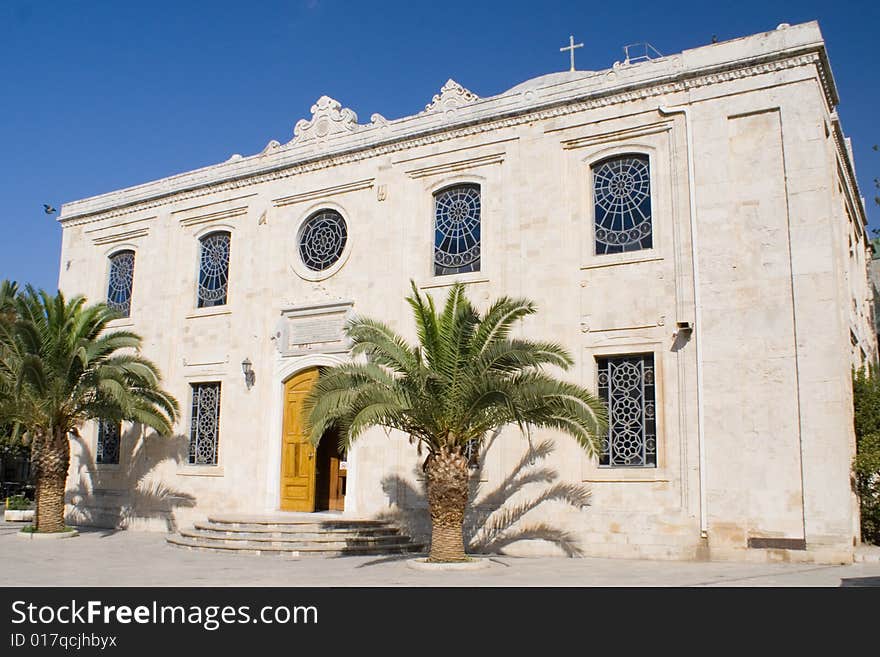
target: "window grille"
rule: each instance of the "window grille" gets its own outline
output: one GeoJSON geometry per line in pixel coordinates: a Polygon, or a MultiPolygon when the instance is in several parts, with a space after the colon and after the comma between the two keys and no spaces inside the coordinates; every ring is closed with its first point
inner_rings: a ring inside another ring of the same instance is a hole
{"type": "Polygon", "coordinates": [[[227,304],[229,258],[231,235],[225,231],[208,235],[200,240],[200,258],[198,292],[198,307],[211,307],[227,304]]]}
{"type": "Polygon", "coordinates": [[[348,238],[346,222],[340,214],[333,210],[321,210],[309,218],[304,224],[300,232],[299,245],[300,258],[308,269],[318,272],[326,270],[336,263],[341,257],[345,248],[348,238]]]}
{"type": "Polygon", "coordinates": [[[121,251],[110,256],[110,267],[107,297],[107,305],[123,317],[129,317],[131,304],[135,255],[133,251],[121,251]]]}
{"type": "Polygon", "coordinates": [[[598,391],[608,410],[608,431],[603,441],[599,462],[600,466],[657,467],[655,380],[654,358],[652,354],[633,355],[598,358],[598,391]]]}
{"type": "Polygon", "coordinates": [[[119,464],[119,458],[121,427],[119,422],[101,420],[98,424],[98,433],[96,447],[96,463],[103,464],[119,464]]]}
{"type": "Polygon", "coordinates": [[[220,401],[221,384],[217,382],[208,383],[192,384],[192,406],[189,453],[189,463],[196,465],[216,465],[218,452],[220,401]]]}
{"type": "Polygon", "coordinates": [[[479,185],[460,185],[440,191],[435,196],[435,220],[434,275],[444,275],[480,271],[481,245],[481,194],[479,185]]]}
{"type": "Polygon", "coordinates": [[[608,159],[593,166],[595,244],[596,254],[610,254],[652,248],[653,241],[649,157],[645,155],[634,154],[608,159]]]}

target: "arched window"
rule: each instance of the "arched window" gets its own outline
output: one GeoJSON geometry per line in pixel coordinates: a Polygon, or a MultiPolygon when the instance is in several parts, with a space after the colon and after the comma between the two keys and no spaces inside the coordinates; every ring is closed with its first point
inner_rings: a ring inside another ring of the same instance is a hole
{"type": "Polygon", "coordinates": [[[653,248],[649,157],[641,154],[627,154],[602,161],[593,166],[595,244],[596,254],[609,254],[653,248]]]}
{"type": "Polygon", "coordinates": [[[309,270],[317,272],[323,271],[331,267],[342,257],[348,238],[348,232],[346,222],[340,213],[331,209],[323,209],[313,214],[303,223],[298,237],[299,253],[304,264],[309,270]]]}
{"type": "Polygon", "coordinates": [[[109,257],[110,265],[107,299],[107,305],[123,317],[130,317],[135,255],[134,251],[127,250],[117,252],[109,257]]]}
{"type": "Polygon", "coordinates": [[[466,184],[447,188],[434,194],[435,217],[434,272],[436,276],[480,271],[481,245],[481,196],[479,184],[466,184]]]}
{"type": "Polygon", "coordinates": [[[214,232],[200,239],[200,258],[198,292],[198,307],[211,307],[227,304],[229,258],[231,237],[229,232],[214,232]]]}

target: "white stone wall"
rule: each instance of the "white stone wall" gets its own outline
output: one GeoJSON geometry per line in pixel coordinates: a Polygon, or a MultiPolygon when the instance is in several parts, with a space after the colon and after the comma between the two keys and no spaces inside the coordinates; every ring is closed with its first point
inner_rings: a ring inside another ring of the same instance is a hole
{"type": "MultiPolygon", "coordinates": [[[[453,280],[464,280],[478,305],[502,294],[531,297],[540,310],[519,329],[524,336],[560,341],[575,355],[576,365],[565,377],[595,388],[597,356],[653,352],[657,371],[658,467],[601,469],[568,436],[534,431],[531,445],[551,441],[553,452],[533,464],[521,463],[529,441],[509,427],[493,441],[473,485],[478,486],[476,523],[502,500],[523,518],[503,532],[484,529],[476,536],[515,553],[581,553],[601,556],[849,561],[858,524],[848,469],[854,450],[850,387],[851,331],[867,355],[877,354],[867,301],[863,216],[847,197],[856,196],[833,112],[834,92],[817,25],[806,24],[598,73],[559,74],[530,81],[494,98],[480,99],[451,81],[422,114],[390,122],[376,115],[366,126],[323,97],[289,145],[269,144],[265,153],[64,206],[60,286],[65,293],[104,298],[109,254],[130,247],[136,255],[132,317],[114,324],[138,331],[183,409],[174,439],[126,434],[120,466],[94,466],[95,427],[87,427],[75,452],[69,484],[71,509],[82,521],[153,527],[183,525],[218,511],[268,512],[278,508],[282,381],[303,367],[339,362],[344,353],[283,356],[277,347],[279,322],[288,308],[348,300],[356,313],[383,318],[410,339],[416,339],[405,298],[411,280],[440,300],[453,280]],[[650,156],[654,231],[653,249],[614,255],[593,254],[591,164],[607,156],[632,152],[650,156]],[[482,191],[482,268],[478,274],[432,277],[432,192],[457,182],[479,183],[482,191]],[[339,210],[349,225],[349,244],[344,264],[329,277],[311,281],[297,264],[296,229],[312,212],[326,206],[339,210]],[[186,466],[191,382],[222,381],[219,466],[186,466]],[[229,303],[221,308],[196,309],[197,238],[219,228],[232,232],[229,303]],[[749,538],[806,540],[806,550],[748,549],[749,538]],[[519,486],[510,474],[543,467],[543,481],[519,486]],[[257,380],[248,391],[239,363],[251,359],[257,380]],[[698,323],[693,336],[676,335],[676,322],[698,323]],[[698,391],[697,339],[702,341],[702,391],[698,391]],[[696,225],[698,261],[692,259],[692,220],[696,225]],[[859,236],[850,256],[847,233],[859,236]],[[659,109],[688,107],[688,116],[659,109]],[[701,307],[695,308],[695,270],[701,307]]],[[[418,455],[404,438],[374,429],[351,453],[346,513],[395,516],[417,531],[425,530],[418,455]]]]}

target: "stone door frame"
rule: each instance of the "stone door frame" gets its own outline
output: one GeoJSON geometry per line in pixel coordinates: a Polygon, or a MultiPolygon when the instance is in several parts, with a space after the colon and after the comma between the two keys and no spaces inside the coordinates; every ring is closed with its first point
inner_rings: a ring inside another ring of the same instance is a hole
{"type": "MultiPolygon", "coordinates": [[[[339,365],[350,361],[346,354],[311,354],[303,356],[278,359],[273,375],[273,387],[271,405],[271,422],[267,453],[266,487],[264,495],[264,511],[268,513],[280,512],[281,459],[284,404],[284,388],[287,381],[302,371],[317,367],[339,365]]],[[[344,512],[349,513],[356,512],[355,495],[357,480],[357,466],[356,447],[353,447],[347,456],[348,472],[344,512]]]]}

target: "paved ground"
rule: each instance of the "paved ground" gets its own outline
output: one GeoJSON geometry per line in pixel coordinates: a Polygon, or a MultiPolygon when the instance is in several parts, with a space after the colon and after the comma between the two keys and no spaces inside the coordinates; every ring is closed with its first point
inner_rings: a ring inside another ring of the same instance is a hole
{"type": "Polygon", "coordinates": [[[408,568],[403,557],[304,558],[297,560],[266,556],[224,555],[181,550],[167,545],[162,534],[148,532],[83,530],[80,537],[58,541],[25,541],[14,535],[22,525],[0,522],[0,586],[423,586],[848,586],[880,586],[880,563],[861,563],[849,566],[832,566],[711,562],[679,562],[638,560],[492,557],[492,568],[468,572],[423,572],[408,568]]]}

